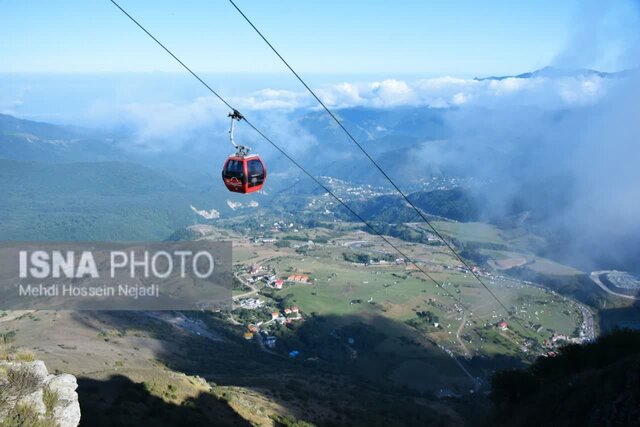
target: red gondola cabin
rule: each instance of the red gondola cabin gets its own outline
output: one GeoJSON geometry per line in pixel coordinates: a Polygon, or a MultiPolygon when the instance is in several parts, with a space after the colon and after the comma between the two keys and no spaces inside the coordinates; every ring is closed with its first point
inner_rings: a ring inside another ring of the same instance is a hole
{"type": "Polygon", "coordinates": [[[222,178],[225,185],[229,191],[246,194],[258,191],[262,188],[265,182],[267,174],[266,168],[261,158],[257,155],[242,156],[236,155],[231,155],[224,165],[222,173],[222,178]]]}

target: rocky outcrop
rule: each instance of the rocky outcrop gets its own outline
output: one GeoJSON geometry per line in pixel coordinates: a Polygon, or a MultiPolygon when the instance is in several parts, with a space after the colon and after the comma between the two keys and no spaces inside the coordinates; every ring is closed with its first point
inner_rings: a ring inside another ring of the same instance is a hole
{"type": "Polygon", "coordinates": [[[75,427],[79,424],[81,415],[77,392],[77,380],[73,375],[65,374],[59,375],[49,374],[44,362],[39,361],[31,362],[0,362],[0,420],[10,416],[12,409],[20,405],[27,405],[39,417],[51,420],[51,424],[60,427],[75,427]]]}

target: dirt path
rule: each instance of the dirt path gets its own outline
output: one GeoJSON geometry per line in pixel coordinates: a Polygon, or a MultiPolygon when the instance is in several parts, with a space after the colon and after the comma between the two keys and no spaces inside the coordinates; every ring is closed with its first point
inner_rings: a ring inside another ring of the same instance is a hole
{"type": "Polygon", "coordinates": [[[8,322],[29,314],[35,312],[35,310],[18,310],[14,311],[7,311],[7,316],[1,317],[0,318],[0,322],[8,322]]]}
{"type": "Polygon", "coordinates": [[[469,357],[470,353],[467,348],[460,336],[464,328],[464,326],[466,322],[466,316],[463,316],[462,320],[456,332],[456,338],[460,344],[464,352],[465,356],[465,357],[469,357]]]}
{"type": "Polygon", "coordinates": [[[250,283],[242,278],[239,274],[235,273],[234,276],[245,286],[251,289],[251,291],[246,292],[242,294],[237,295],[233,297],[233,300],[237,300],[249,297],[254,295],[258,293],[259,290],[258,287],[250,283]]]}

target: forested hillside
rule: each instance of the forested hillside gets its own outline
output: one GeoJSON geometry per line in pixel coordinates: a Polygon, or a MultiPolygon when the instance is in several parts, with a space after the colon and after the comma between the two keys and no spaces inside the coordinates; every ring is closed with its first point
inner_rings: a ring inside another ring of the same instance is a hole
{"type": "Polygon", "coordinates": [[[602,336],[595,342],[585,345],[571,345],[563,348],[556,357],[540,358],[526,370],[505,371],[495,375],[492,382],[492,399],[495,406],[493,415],[487,425],[515,426],[540,426],[545,425],[568,426],[619,426],[636,425],[640,417],[640,331],[618,330],[608,335],[602,336]]]}

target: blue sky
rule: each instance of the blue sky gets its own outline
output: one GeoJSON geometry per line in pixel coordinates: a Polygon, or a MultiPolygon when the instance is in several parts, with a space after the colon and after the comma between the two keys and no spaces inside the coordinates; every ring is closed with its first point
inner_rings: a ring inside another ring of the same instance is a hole
{"type": "MultiPolygon", "coordinates": [[[[543,0],[532,2],[498,1],[405,1],[401,3],[381,0],[351,1],[238,0],[236,1],[300,72],[351,74],[381,73],[439,75],[446,74],[466,75],[517,73],[548,65],[572,36],[571,21],[575,18],[576,2],[543,0]]],[[[0,24],[5,42],[0,45],[0,72],[118,72],[179,71],[178,66],[106,0],[57,2],[32,0],[28,1],[0,1],[0,24]]],[[[282,72],[283,68],[226,0],[159,1],[120,0],[121,5],[137,18],[196,70],[211,72],[282,72]]]]}
{"type": "MultiPolygon", "coordinates": [[[[507,82],[503,85],[475,84],[470,78],[477,76],[517,74],[550,65],[567,68],[593,68],[607,72],[640,66],[640,0],[497,1],[427,1],[407,0],[401,3],[384,0],[351,1],[235,0],[245,12],[307,81],[333,106],[373,105],[378,106],[410,105],[449,106],[513,102],[551,106],[589,103],[601,96],[605,88],[601,81],[548,82],[543,85],[507,82]]],[[[201,110],[200,97],[208,95],[203,87],[107,0],[25,1],[0,0],[0,113],[47,121],[107,126],[134,113],[155,119],[161,109],[170,117],[178,108],[201,110]]],[[[120,4],[220,92],[243,108],[268,109],[309,107],[309,97],[270,50],[226,0],[149,1],[119,0],[120,4]]]]}

